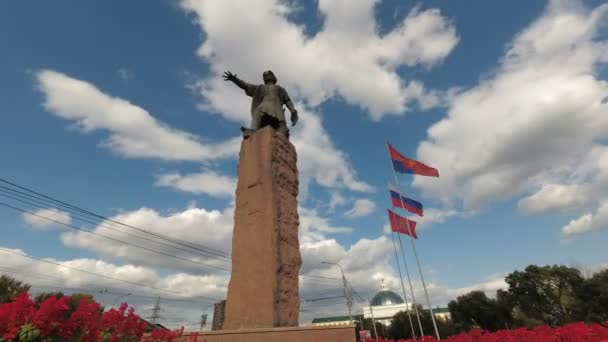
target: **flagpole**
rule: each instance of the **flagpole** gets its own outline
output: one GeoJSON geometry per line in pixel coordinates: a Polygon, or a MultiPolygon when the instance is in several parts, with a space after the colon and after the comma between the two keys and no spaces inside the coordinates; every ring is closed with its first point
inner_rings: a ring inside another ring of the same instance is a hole
{"type": "Polygon", "coordinates": [[[374,318],[372,306],[371,299],[368,298],[368,300],[370,307],[370,311],[372,322],[374,332],[375,336],[376,342],[379,342],[377,331],[375,323],[375,318],[374,318]]]}
{"type": "MultiPolygon", "coordinates": [[[[439,333],[430,300],[424,278],[421,268],[419,258],[415,246],[414,239],[410,225],[408,220],[406,220],[406,224],[410,236],[410,240],[412,247],[416,260],[417,266],[425,294],[426,300],[428,305],[432,320],[436,336],[439,341],[441,339],[439,333]]],[[[399,187],[398,179],[393,164],[391,167],[395,181],[397,187],[399,187]]],[[[387,152],[389,156],[389,160],[392,160],[388,146],[388,141],[387,144],[387,152]]],[[[405,207],[401,194],[399,194],[400,200],[403,207],[405,207]]]]}
{"type": "Polygon", "coordinates": [[[398,234],[397,234],[399,241],[405,270],[408,281],[414,307],[415,312],[417,316],[419,326],[422,336],[424,336],[423,328],[422,327],[420,317],[417,308],[416,304],[415,306],[416,301],[414,293],[413,287],[409,273],[409,270],[406,261],[403,247],[401,241],[400,235],[398,234]]]}
{"type": "MultiPolygon", "coordinates": [[[[391,233],[392,243],[394,248],[396,260],[399,272],[402,289],[406,306],[406,313],[408,317],[413,337],[414,341],[417,341],[416,336],[410,312],[409,305],[404,285],[403,280],[401,269],[399,264],[399,260],[394,237],[394,233],[391,233]]],[[[421,332],[421,336],[425,336],[422,330],[422,326],[420,325],[421,332]]],[[[420,319],[418,314],[416,311],[416,313],[418,320],[419,325],[420,323],[420,319]]],[[[415,307],[415,302],[414,305],[415,307]]]]}

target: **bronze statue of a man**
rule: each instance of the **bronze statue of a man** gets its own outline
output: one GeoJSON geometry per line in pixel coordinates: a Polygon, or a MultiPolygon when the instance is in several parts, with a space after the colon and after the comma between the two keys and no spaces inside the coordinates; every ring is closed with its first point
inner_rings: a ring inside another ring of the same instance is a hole
{"type": "Polygon", "coordinates": [[[264,84],[258,85],[250,84],[238,78],[236,74],[226,71],[223,76],[225,81],[231,81],[244,90],[246,94],[252,98],[251,110],[252,120],[250,128],[241,127],[245,139],[258,130],[266,126],[270,126],[289,137],[289,131],[286,122],[283,106],[284,105],[288,108],[291,114],[292,127],[298,120],[298,113],[288,95],[285,89],[277,84],[277,79],[271,70],[263,72],[263,78],[264,84]]]}

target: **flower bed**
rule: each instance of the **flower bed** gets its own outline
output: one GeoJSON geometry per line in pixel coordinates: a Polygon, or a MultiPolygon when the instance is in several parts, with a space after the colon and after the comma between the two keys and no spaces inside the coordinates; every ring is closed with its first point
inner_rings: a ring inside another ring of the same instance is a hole
{"type": "MultiPolygon", "coordinates": [[[[561,327],[553,328],[546,326],[539,326],[531,330],[523,328],[511,330],[501,330],[494,332],[490,332],[474,329],[468,332],[455,335],[448,337],[441,341],[456,342],[608,342],[608,322],[602,324],[587,324],[580,322],[565,325],[561,327]]],[[[413,340],[408,340],[400,339],[396,341],[394,340],[378,338],[380,342],[413,342],[413,340]]],[[[417,341],[432,342],[438,341],[435,338],[427,336],[417,341]]],[[[364,342],[375,342],[376,340],[372,338],[367,338],[364,342]]]]}
{"type": "Polygon", "coordinates": [[[87,298],[82,298],[74,310],[70,310],[69,303],[71,297],[65,296],[58,298],[54,296],[49,297],[39,304],[35,303],[26,292],[16,297],[11,303],[0,304],[0,342],[9,341],[81,341],[85,342],[108,341],[171,341],[176,340],[183,335],[183,328],[175,331],[159,330],[152,331],[149,335],[144,333],[149,324],[134,313],[134,309],[123,303],[119,309],[112,309],[102,312],[99,304],[87,298]]]}

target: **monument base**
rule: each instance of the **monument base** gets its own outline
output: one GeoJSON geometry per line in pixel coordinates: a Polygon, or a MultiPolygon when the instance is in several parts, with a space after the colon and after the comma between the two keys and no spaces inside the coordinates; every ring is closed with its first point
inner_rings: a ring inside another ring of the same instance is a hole
{"type": "MultiPolygon", "coordinates": [[[[331,342],[352,342],[356,341],[355,330],[355,325],[342,325],[340,326],[327,326],[319,327],[315,326],[303,327],[260,328],[256,329],[228,330],[223,330],[204,332],[196,338],[196,342],[286,342],[320,342],[324,341],[331,342]]],[[[183,341],[191,341],[192,337],[185,334],[183,341]]]]}

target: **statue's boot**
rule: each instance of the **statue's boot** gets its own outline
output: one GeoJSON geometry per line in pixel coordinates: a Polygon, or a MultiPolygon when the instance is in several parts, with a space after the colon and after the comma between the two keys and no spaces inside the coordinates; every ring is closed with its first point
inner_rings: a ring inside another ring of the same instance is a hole
{"type": "Polygon", "coordinates": [[[250,137],[254,132],[255,134],[255,130],[250,128],[242,127],[241,126],[242,135],[243,133],[243,138],[246,139],[250,137]]]}

